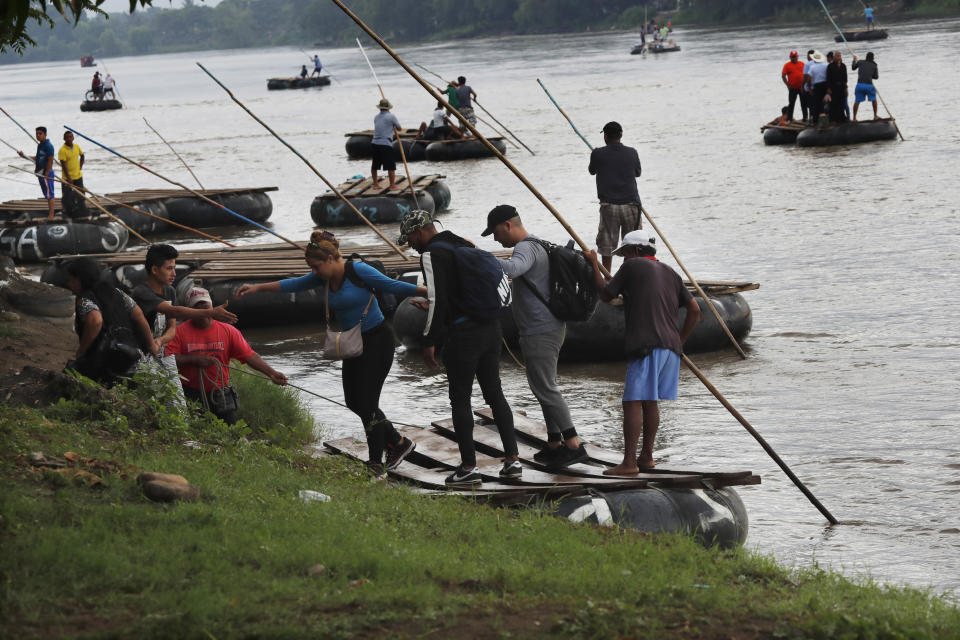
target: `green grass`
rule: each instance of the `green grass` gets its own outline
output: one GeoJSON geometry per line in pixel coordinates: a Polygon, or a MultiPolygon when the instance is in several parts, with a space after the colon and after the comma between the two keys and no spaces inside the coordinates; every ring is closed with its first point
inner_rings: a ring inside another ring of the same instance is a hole
{"type": "MultiPolygon", "coordinates": [[[[227,425],[205,418],[181,418],[153,405],[163,397],[145,384],[137,393],[81,388],[78,398],[42,409],[0,407],[0,637],[169,638],[280,637],[284,638],[419,637],[434,631],[437,637],[640,637],[959,638],[960,612],[925,592],[855,583],[820,569],[790,571],[757,554],[704,548],[683,537],[649,537],[628,531],[569,524],[537,509],[492,509],[462,498],[426,497],[369,480],[359,464],[338,458],[312,459],[298,451],[308,426],[227,425]],[[185,476],[202,491],[200,502],[162,506],[145,500],[133,479],[105,471],[100,486],[77,484],[52,471],[32,471],[24,457],[35,451],[61,456],[65,453],[185,476]],[[296,494],[303,488],[330,494],[331,503],[302,503],[296,494]],[[199,450],[182,445],[185,438],[202,443],[199,450]],[[311,576],[307,569],[321,564],[325,571],[311,576]]],[[[253,404],[270,390],[248,392],[244,386],[240,402],[253,404]]]]}
{"type": "Polygon", "coordinates": [[[0,324],[0,338],[17,338],[23,335],[22,331],[16,327],[6,324],[0,324]]]}

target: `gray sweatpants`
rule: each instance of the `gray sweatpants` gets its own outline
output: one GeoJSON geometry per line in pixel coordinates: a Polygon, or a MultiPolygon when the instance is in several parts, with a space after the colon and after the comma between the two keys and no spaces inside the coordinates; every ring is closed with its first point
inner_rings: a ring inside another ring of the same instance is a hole
{"type": "Polygon", "coordinates": [[[565,337],[565,326],[553,332],[520,337],[519,339],[525,365],[526,376],[531,390],[540,403],[547,428],[549,433],[558,433],[574,428],[568,407],[556,384],[558,356],[565,337]]]}

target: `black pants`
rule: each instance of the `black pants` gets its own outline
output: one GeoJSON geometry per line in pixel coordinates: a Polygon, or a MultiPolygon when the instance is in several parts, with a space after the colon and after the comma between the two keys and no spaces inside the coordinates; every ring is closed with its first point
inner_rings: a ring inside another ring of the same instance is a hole
{"type": "Polygon", "coordinates": [[[788,88],[788,117],[792,120],[794,116],[794,108],[798,97],[801,97],[801,109],[804,115],[804,119],[806,116],[806,109],[803,103],[801,92],[799,89],[788,88]]]}
{"type": "MultiPolygon", "coordinates": [[[[62,212],[65,217],[72,218],[86,217],[88,214],[84,197],[76,190],[65,184],[62,190],[62,212]]],[[[84,186],[82,177],[71,182],[82,190],[84,186]]]]}
{"type": "Polygon", "coordinates": [[[363,344],[363,353],[358,357],[344,360],[342,368],[342,384],[346,406],[361,419],[367,440],[371,462],[382,462],[384,445],[398,443],[402,437],[379,408],[379,401],[383,386],[394,359],[394,336],[385,322],[362,334],[363,344]]]}
{"type": "Polygon", "coordinates": [[[827,85],[825,81],[821,83],[818,83],[813,86],[813,103],[811,106],[811,118],[815,124],[819,115],[823,110],[823,101],[827,91],[827,85]]]}
{"type": "Polygon", "coordinates": [[[800,91],[799,98],[801,109],[802,117],[804,120],[808,120],[809,111],[811,107],[812,99],[812,94],[802,89],[800,91]]]}
{"type": "Polygon", "coordinates": [[[848,119],[845,114],[846,96],[842,86],[836,86],[831,89],[831,100],[829,113],[831,122],[839,123],[844,122],[848,119]]]}
{"type": "MultiPolygon", "coordinates": [[[[184,394],[186,399],[198,402],[203,406],[211,406],[208,392],[206,402],[204,404],[204,399],[199,390],[190,387],[184,386],[184,394]]],[[[211,412],[226,423],[231,425],[237,422],[236,410],[226,411],[215,411],[211,409],[211,412]]]]}
{"type": "Polygon", "coordinates": [[[502,334],[499,322],[495,320],[483,322],[468,322],[453,326],[447,338],[443,353],[443,362],[446,367],[452,416],[463,468],[472,468],[477,465],[473,440],[474,421],[471,404],[471,398],[474,378],[478,381],[485,401],[492,410],[502,442],[503,450],[507,456],[517,455],[518,451],[512,412],[503,394],[499,373],[502,334]]]}

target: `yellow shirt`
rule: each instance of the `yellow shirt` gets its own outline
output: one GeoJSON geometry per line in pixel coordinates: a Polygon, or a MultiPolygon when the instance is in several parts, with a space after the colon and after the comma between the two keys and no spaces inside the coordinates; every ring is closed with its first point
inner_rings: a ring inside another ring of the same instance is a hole
{"type": "Polygon", "coordinates": [[[60,147],[58,154],[58,160],[64,163],[66,168],[66,172],[65,178],[74,179],[82,178],[82,173],[80,169],[80,157],[83,153],[78,144],[74,143],[72,149],[65,144],[60,147]]]}

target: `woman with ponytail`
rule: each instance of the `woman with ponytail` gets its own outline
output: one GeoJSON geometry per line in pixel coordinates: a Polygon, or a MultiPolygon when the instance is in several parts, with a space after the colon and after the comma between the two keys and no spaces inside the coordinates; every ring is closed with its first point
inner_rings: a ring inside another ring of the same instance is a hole
{"type": "Polygon", "coordinates": [[[336,317],[342,331],[346,331],[361,323],[363,350],[360,356],[343,360],[342,373],[343,393],[347,407],[361,419],[367,440],[370,458],[369,464],[375,475],[382,475],[384,454],[386,449],[386,469],[395,469],[415,447],[415,443],[399,434],[378,406],[382,388],[393,362],[395,345],[393,333],[385,323],[383,314],[372,291],[408,296],[426,296],[426,289],[388,277],[373,267],[361,261],[351,262],[351,267],[362,285],[354,283],[347,275],[347,264],[339,250],[339,241],[331,232],[316,230],[312,234],[304,257],[312,273],[303,276],[268,283],[240,286],[237,297],[264,291],[291,293],[316,288],[326,288],[330,312],[336,317]]]}

